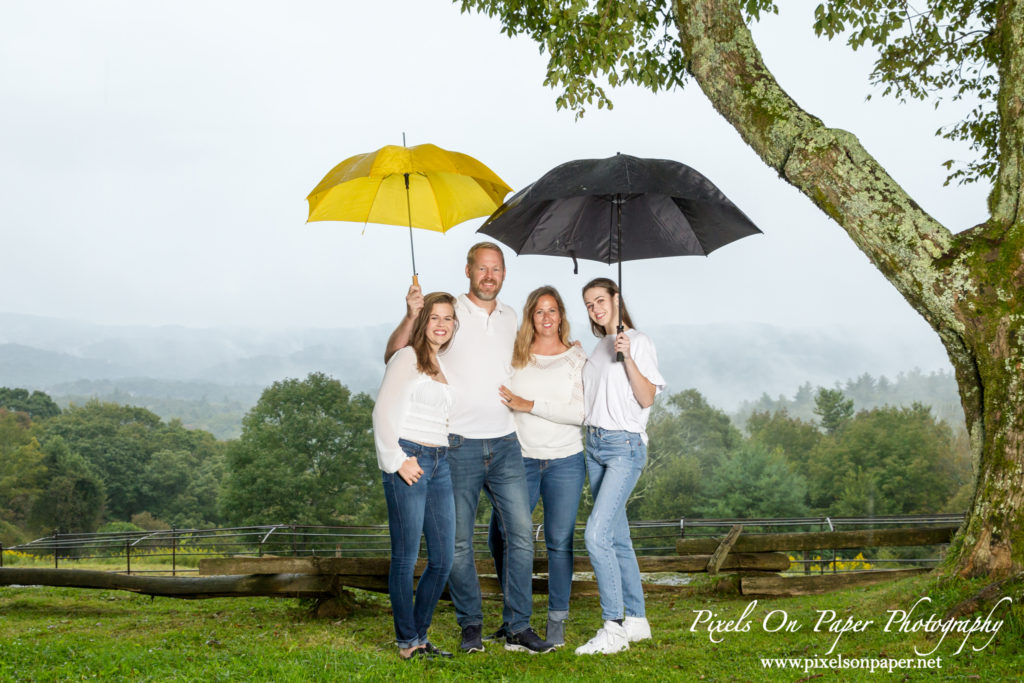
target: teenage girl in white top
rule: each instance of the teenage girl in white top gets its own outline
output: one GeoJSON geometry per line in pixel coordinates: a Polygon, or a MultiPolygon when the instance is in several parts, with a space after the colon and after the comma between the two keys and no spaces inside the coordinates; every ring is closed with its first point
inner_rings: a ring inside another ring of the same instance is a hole
{"type": "Polygon", "coordinates": [[[391,549],[389,588],[397,644],[401,659],[452,655],[435,648],[426,637],[436,604],[446,585],[453,561],[455,524],[453,491],[447,458],[448,420],[452,402],[448,384],[438,354],[448,348],[456,330],[455,299],[448,293],[427,294],[413,326],[410,345],[396,352],[388,363],[372,415],[377,456],[387,503],[391,549]],[[413,582],[420,541],[425,536],[429,560],[414,593],[413,582]]]}
{"type": "Polygon", "coordinates": [[[645,605],[639,570],[632,544],[626,514],[626,504],[647,460],[646,423],[656,394],[664,388],[665,382],[658,369],[656,350],[650,338],[635,329],[614,281],[599,277],[584,286],[583,296],[594,334],[601,338],[584,367],[585,439],[586,464],[594,505],[586,525],[585,540],[597,581],[604,625],[590,641],[576,650],[577,654],[612,653],[628,649],[628,642],[651,638],[650,628],[645,616],[645,605]],[[616,361],[617,352],[623,353],[623,361],[616,361]],[[623,328],[619,327],[620,309],[623,328]]]}
{"type": "MultiPolygon", "coordinates": [[[[555,288],[545,285],[528,294],[514,348],[512,363],[514,371],[510,387],[501,386],[500,392],[503,402],[513,410],[517,433],[523,452],[531,510],[543,499],[544,534],[548,557],[549,589],[548,619],[545,640],[559,646],[564,645],[564,622],[568,614],[573,570],[573,534],[585,473],[580,426],[583,420],[583,394],[582,371],[587,358],[585,352],[571,341],[564,303],[555,288]]],[[[488,541],[494,551],[501,548],[502,541],[497,524],[493,517],[488,541]]],[[[501,552],[491,552],[495,558],[501,557],[501,552]]]]}

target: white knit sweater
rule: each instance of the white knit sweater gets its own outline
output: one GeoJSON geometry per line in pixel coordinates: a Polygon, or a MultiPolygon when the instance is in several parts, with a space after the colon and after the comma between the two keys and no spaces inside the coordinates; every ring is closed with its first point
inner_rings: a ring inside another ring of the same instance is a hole
{"type": "Polygon", "coordinates": [[[510,388],[512,392],[535,403],[530,413],[518,411],[514,412],[517,433],[524,457],[547,460],[566,457],[583,450],[580,426],[584,417],[582,373],[587,358],[585,352],[576,345],[556,356],[532,355],[528,365],[515,371],[510,388]]]}

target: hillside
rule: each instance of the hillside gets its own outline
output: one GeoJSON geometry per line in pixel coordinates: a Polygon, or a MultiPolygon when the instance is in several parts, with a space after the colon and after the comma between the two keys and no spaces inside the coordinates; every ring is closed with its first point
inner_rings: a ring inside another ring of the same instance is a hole
{"type": "MultiPolygon", "coordinates": [[[[390,329],[387,325],[357,328],[266,330],[223,328],[112,326],[24,315],[0,314],[0,385],[44,390],[64,404],[96,398],[146,407],[165,418],[180,417],[188,426],[208,429],[223,439],[237,436],[242,416],[270,383],[288,377],[302,377],[315,370],[336,377],[354,391],[375,394],[383,371],[382,352],[390,329]]],[[[789,328],[764,324],[724,323],[712,325],[655,325],[645,329],[657,343],[660,365],[672,392],[695,387],[712,403],[728,411],[748,411],[758,397],[794,397],[801,385],[832,386],[867,374],[895,379],[902,373],[939,373],[936,383],[919,383],[924,394],[910,399],[932,404],[949,401],[949,365],[937,340],[917,331],[898,333],[839,327],[789,328]]],[[[594,337],[585,336],[581,340],[588,351],[594,337]]]]}

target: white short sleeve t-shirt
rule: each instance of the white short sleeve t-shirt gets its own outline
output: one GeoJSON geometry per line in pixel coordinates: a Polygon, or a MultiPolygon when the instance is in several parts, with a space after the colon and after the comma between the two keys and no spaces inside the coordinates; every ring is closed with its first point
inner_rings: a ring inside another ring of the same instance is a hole
{"type": "MultiPolygon", "coordinates": [[[[607,429],[627,431],[640,434],[645,444],[648,440],[646,428],[651,408],[643,408],[636,399],[626,374],[624,364],[615,361],[614,342],[616,334],[609,334],[600,340],[588,359],[583,371],[584,393],[585,425],[607,429]]],[[[626,333],[630,340],[630,353],[642,375],[656,387],[656,393],[660,393],[667,385],[658,368],[656,349],[651,339],[646,334],[630,328],[626,333]]]]}
{"type": "Polygon", "coordinates": [[[509,385],[512,375],[511,358],[518,325],[515,310],[499,301],[494,311],[489,314],[470,300],[465,293],[457,298],[455,309],[459,326],[449,349],[443,354],[444,370],[452,393],[453,403],[449,424],[450,432],[467,438],[484,439],[504,436],[515,431],[512,411],[501,402],[499,392],[500,385],[509,385]]]}

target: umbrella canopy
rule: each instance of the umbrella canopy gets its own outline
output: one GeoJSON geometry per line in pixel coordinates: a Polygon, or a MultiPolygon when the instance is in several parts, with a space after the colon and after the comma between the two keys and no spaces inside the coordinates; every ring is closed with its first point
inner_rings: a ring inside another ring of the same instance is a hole
{"type": "Polygon", "coordinates": [[[619,291],[622,290],[622,261],[683,255],[706,255],[731,241],[762,232],[708,179],[689,166],[669,160],[645,159],[620,154],[609,158],[572,161],[558,166],[508,200],[477,230],[502,242],[520,254],[564,256],[618,264],[619,291]]]}
{"type": "Polygon", "coordinates": [[[681,255],[705,255],[737,239],[761,232],[710,180],[689,166],[670,160],[646,159],[620,154],[609,158],[570,161],[553,169],[506,201],[478,230],[508,245],[518,254],[538,254],[587,259],[607,263],[681,255]]]}
{"type": "MultiPolygon", "coordinates": [[[[376,151],[348,158],[332,169],[308,196],[309,214],[307,222],[329,220],[409,226],[411,245],[413,227],[443,232],[464,221],[492,213],[512,189],[488,167],[471,156],[443,149],[429,143],[411,147],[388,145],[376,151]]],[[[415,261],[413,253],[413,270],[415,276],[415,261]]]]}

